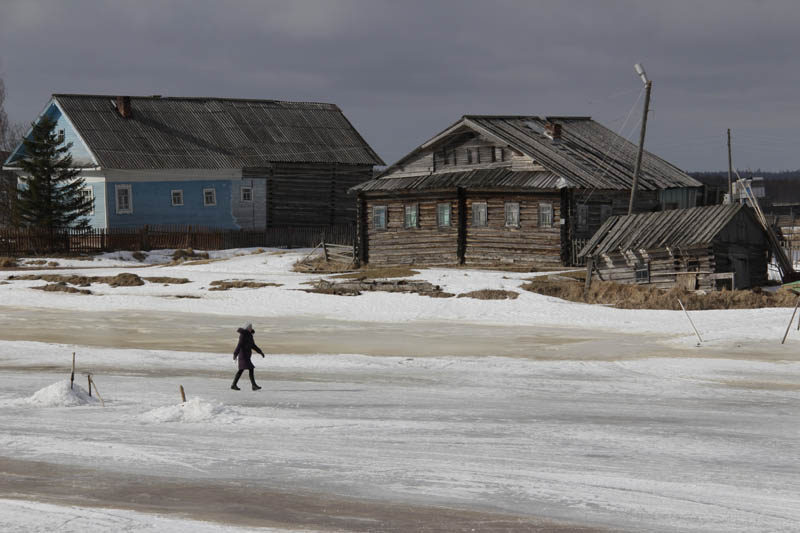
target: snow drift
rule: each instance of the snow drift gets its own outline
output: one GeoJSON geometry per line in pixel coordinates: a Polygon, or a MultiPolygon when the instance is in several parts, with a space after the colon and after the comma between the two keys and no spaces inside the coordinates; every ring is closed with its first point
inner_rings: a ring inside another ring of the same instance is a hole
{"type": "Polygon", "coordinates": [[[205,401],[199,398],[192,398],[192,399],[180,404],[161,407],[143,413],[140,418],[143,422],[150,423],[179,422],[200,422],[218,418],[222,415],[230,414],[230,409],[219,403],[205,401]]]}
{"type": "Polygon", "coordinates": [[[77,384],[70,388],[70,383],[67,379],[55,383],[38,391],[25,401],[29,404],[40,407],[73,407],[97,403],[98,399],[89,395],[86,390],[77,384]]]}

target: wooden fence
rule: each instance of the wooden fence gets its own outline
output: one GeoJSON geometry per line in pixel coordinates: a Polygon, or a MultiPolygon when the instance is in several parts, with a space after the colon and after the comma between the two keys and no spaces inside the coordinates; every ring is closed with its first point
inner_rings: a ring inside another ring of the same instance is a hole
{"type": "Polygon", "coordinates": [[[349,224],[328,226],[289,226],[271,227],[264,230],[233,230],[186,226],[147,226],[140,228],[125,228],[78,230],[69,229],[46,233],[30,230],[0,229],[0,256],[40,255],[45,254],[90,254],[109,251],[192,248],[202,250],[214,250],[253,247],[294,248],[312,247],[322,242],[352,246],[355,235],[355,227],[349,224]]]}

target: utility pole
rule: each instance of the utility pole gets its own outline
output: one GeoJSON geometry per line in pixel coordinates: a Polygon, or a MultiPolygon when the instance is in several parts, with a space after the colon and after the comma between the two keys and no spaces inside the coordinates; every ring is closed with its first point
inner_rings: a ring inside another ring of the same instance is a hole
{"type": "Polygon", "coordinates": [[[732,167],[731,144],[731,131],[729,127],[727,130],[727,138],[728,160],[728,203],[733,203],[733,198],[732,175],[732,167]]]}
{"type": "Polygon", "coordinates": [[[648,112],[652,85],[652,81],[648,80],[643,67],[637,63],[634,68],[645,84],[645,94],[643,114],[641,126],[639,143],[637,156],[632,183],[630,200],[629,204],[628,215],[633,214],[635,200],[638,184],[638,180],[641,169],[641,164],[643,153],[643,146],[645,138],[648,112]]]}

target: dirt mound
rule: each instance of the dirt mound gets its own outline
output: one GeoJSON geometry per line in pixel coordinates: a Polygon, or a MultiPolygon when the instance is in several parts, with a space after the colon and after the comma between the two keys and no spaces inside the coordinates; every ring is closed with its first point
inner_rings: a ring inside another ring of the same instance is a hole
{"type": "Polygon", "coordinates": [[[251,288],[274,287],[278,287],[282,286],[280,283],[258,282],[247,280],[215,280],[210,283],[211,287],[207,290],[212,291],[219,291],[228,290],[234,288],[251,288]]]}
{"type": "Polygon", "coordinates": [[[115,276],[89,276],[71,275],[49,274],[31,274],[25,275],[9,276],[8,280],[40,280],[58,284],[66,284],[84,287],[90,286],[94,283],[105,283],[113,287],[128,286],[139,286],[144,285],[144,281],[138,275],[130,273],[121,273],[115,276]]]}
{"type": "Polygon", "coordinates": [[[485,289],[459,294],[457,298],[471,298],[483,300],[496,300],[515,299],[519,297],[519,293],[512,291],[502,290],[485,289]]]}
{"type": "Polygon", "coordinates": [[[350,272],[336,275],[330,277],[340,279],[355,279],[359,280],[372,279],[403,278],[419,274],[419,270],[414,270],[407,266],[398,266],[394,267],[388,267],[364,268],[354,272],[350,272]]]}
{"type": "Polygon", "coordinates": [[[18,266],[18,264],[15,258],[7,257],[0,257],[0,268],[14,268],[18,266]]]}
{"type": "Polygon", "coordinates": [[[92,294],[91,290],[83,289],[78,289],[67,284],[63,282],[59,282],[57,283],[52,283],[42,286],[32,287],[33,289],[40,290],[47,292],[60,292],[80,294],[92,294]]]}
{"type": "Polygon", "coordinates": [[[162,277],[147,277],[141,278],[151,283],[170,284],[183,284],[188,283],[191,281],[186,278],[162,277]]]}
{"type": "Polygon", "coordinates": [[[594,281],[585,300],[584,298],[584,284],[579,282],[542,280],[534,279],[522,285],[523,289],[540,294],[577,302],[611,305],[623,309],[643,309],[680,310],[679,298],[688,310],[734,309],[752,309],[768,307],[793,307],[797,301],[798,295],[787,289],[780,289],[774,292],[765,291],[758,289],[729,291],[725,290],[706,293],[690,291],[676,288],[668,290],[663,290],[647,285],[619,284],[611,282],[594,281]]]}
{"type": "Polygon", "coordinates": [[[426,281],[400,280],[395,281],[377,280],[360,280],[337,282],[333,282],[325,280],[320,280],[314,284],[314,289],[305,289],[306,292],[347,296],[357,296],[364,292],[388,292],[411,293],[435,297],[452,297],[452,294],[443,292],[440,286],[432,284],[426,281]]]}

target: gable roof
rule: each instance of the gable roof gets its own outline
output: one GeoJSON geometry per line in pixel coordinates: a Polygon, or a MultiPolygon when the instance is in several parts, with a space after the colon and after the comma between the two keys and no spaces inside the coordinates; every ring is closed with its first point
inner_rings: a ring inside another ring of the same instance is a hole
{"type": "Polygon", "coordinates": [[[612,252],[631,250],[642,250],[669,247],[683,247],[700,244],[710,243],[719,232],[741,211],[749,212],[750,208],[738,203],[719,205],[610,217],[599,229],[580,252],[579,256],[592,256],[612,252]]]}
{"type": "MultiPolygon", "coordinates": [[[[588,117],[562,117],[465,115],[458,121],[385,170],[377,179],[401,179],[391,177],[392,171],[409,159],[443,141],[450,135],[468,129],[508,146],[532,158],[550,172],[564,178],[568,187],[614,190],[627,190],[631,188],[638,147],[617,134],[588,117]],[[545,125],[549,122],[561,124],[561,142],[555,142],[545,134],[545,125]]],[[[703,185],[680,169],[649,152],[644,151],[638,186],[641,190],[653,190],[684,187],[699,187],[703,185]]]]}
{"type": "Polygon", "coordinates": [[[277,162],[333,163],[375,165],[384,163],[359,134],[335,104],[216,98],[148,97],[131,97],[132,117],[126,119],[119,114],[114,103],[116,96],[98,95],[54,94],[53,99],[69,119],[96,158],[101,167],[120,169],[141,169],[180,168],[203,169],[266,167],[277,162]]]}

